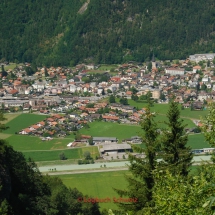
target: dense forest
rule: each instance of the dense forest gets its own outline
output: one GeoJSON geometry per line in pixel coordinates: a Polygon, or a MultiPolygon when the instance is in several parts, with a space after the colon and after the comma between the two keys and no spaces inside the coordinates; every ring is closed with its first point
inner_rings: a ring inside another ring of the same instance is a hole
{"type": "Polygon", "coordinates": [[[109,63],[119,63],[134,60],[142,62],[150,59],[153,51],[158,59],[179,59],[188,57],[190,54],[208,52],[215,52],[215,2],[212,0],[205,1],[201,0],[195,1],[177,0],[179,1],[167,0],[156,0],[152,1],[148,0],[126,0],[122,1],[118,0],[90,0],[86,10],[80,10],[86,1],[82,0],[25,0],[21,1],[15,0],[2,0],[0,3],[0,59],[9,61],[32,62],[38,65],[74,65],[80,62],[109,63]]]}
{"type": "Polygon", "coordinates": [[[98,204],[83,203],[78,201],[79,198],[84,198],[83,194],[76,189],[71,189],[66,187],[59,178],[55,177],[43,176],[39,171],[35,163],[30,160],[27,163],[22,153],[14,151],[12,147],[7,144],[4,140],[0,140],[0,215],[10,215],[14,214],[19,215],[44,215],[42,214],[59,215],[73,214],[76,215],[100,215],[98,204]]]}

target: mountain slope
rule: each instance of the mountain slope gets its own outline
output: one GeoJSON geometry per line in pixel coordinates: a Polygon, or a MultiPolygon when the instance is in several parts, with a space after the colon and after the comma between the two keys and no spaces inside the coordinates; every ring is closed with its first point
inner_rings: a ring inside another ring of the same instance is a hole
{"type": "Polygon", "coordinates": [[[17,0],[0,1],[0,18],[1,22],[0,31],[0,57],[12,61],[17,58],[20,61],[33,61],[37,64],[56,65],[71,65],[84,60],[92,61],[96,63],[120,63],[124,61],[132,60],[143,61],[152,57],[152,48],[157,58],[164,59],[185,58],[190,54],[198,52],[215,52],[215,21],[215,4],[213,0],[204,1],[182,0],[175,1],[171,0],[157,0],[153,1],[129,0],[122,1],[116,0],[107,0],[103,1],[95,0],[88,1],[68,0],[57,1],[41,0],[29,1],[31,0],[24,0],[21,2],[17,0]],[[80,10],[83,5],[87,6],[83,10],[80,10]]]}

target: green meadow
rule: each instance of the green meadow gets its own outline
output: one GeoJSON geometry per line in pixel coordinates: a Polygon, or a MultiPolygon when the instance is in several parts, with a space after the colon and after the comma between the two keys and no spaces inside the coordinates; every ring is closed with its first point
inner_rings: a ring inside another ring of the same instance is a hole
{"type": "Polygon", "coordinates": [[[14,149],[19,151],[34,150],[50,150],[63,149],[67,148],[67,145],[68,143],[73,141],[75,139],[69,138],[64,138],[66,139],[61,138],[57,138],[49,141],[42,141],[41,138],[32,136],[24,135],[12,135],[6,139],[13,147],[14,149]]]}
{"type": "Polygon", "coordinates": [[[79,131],[82,134],[94,136],[96,136],[117,137],[121,143],[122,139],[130,138],[132,136],[137,136],[141,131],[141,130],[140,126],[136,125],[129,125],[116,123],[106,122],[98,122],[96,121],[89,124],[90,128],[89,129],[83,128],[79,131]]]}
{"type": "Polygon", "coordinates": [[[114,203],[113,198],[115,197],[119,197],[115,191],[114,192],[113,188],[121,189],[125,189],[127,186],[127,182],[125,179],[124,174],[129,175],[131,174],[127,171],[117,171],[113,172],[103,172],[93,173],[79,174],[63,175],[59,175],[63,182],[67,187],[76,188],[80,191],[85,195],[88,195],[93,198],[110,198],[112,202],[108,203],[101,203],[99,204],[101,208],[113,209],[117,209],[117,207],[114,203]]]}
{"type": "Polygon", "coordinates": [[[74,148],[67,149],[63,150],[59,150],[37,151],[24,151],[23,153],[26,158],[32,158],[35,162],[44,161],[51,161],[60,160],[59,157],[59,156],[62,152],[68,160],[69,159],[75,160],[83,158],[85,150],[90,152],[92,157],[95,159],[96,156],[99,156],[98,148],[95,146],[91,146],[93,147],[74,148]]]}
{"type": "MultiPolygon", "coordinates": [[[[181,110],[181,117],[183,117],[191,119],[201,119],[201,117],[205,117],[208,113],[208,110],[196,111],[191,111],[190,108],[186,108],[183,110],[181,110]]],[[[169,108],[169,104],[165,104],[155,103],[153,107],[151,107],[151,111],[154,112],[155,112],[160,115],[166,115],[169,108]]],[[[142,108],[147,107],[147,103],[142,101],[137,101],[137,102],[130,99],[128,99],[129,106],[130,105],[134,107],[142,108]]]]}
{"type": "Polygon", "coordinates": [[[194,135],[189,135],[188,138],[188,146],[189,146],[193,149],[209,148],[211,147],[205,140],[205,139],[203,134],[196,134],[194,135]]]}
{"type": "Polygon", "coordinates": [[[48,116],[43,115],[29,114],[25,113],[27,114],[21,114],[11,120],[5,125],[9,127],[7,130],[3,131],[3,133],[10,134],[15,134],[15,132],[19,132],[19,131],[32,125],[40,121],[45,119],[48,116]]]}

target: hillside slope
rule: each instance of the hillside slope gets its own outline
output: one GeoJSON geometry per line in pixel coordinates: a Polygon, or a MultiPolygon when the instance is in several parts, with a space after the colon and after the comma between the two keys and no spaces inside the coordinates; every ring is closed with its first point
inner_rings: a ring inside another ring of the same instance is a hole
{"type": "Polygon", "coordinates": [[[133,60],[142,61],[151,58],[153,48],[156,57],[160,59],[169,59],[184,58],[191,54],[199,52],[215,52],[215,2],[212,0],[205,1],[167,0],[141,1],[143,0],[107,0],[103,1],[95,0],[88,1],[68,0],[37,0],[33,1],[29,0],[24,0],[21,2],[17,0],[0,1],[0,18],[1,22],[0,29],[0,59],[4,58],[11,61],[15,60],[33,62],[38,65],[42,64],[51,65],[73,65],[84,60],[99,63],[120,63],[124,61],[133,60]],[[82,5],[86,6],[83,11],[82,5]]]}

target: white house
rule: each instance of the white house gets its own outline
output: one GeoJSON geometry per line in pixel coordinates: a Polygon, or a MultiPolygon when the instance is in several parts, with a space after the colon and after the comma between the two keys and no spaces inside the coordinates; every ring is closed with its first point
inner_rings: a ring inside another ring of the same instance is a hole
{"type": "Polygon", "coordinates": [[[166,68],[165,71],[166,74],[175,75],[184,75],[185,71],[184,69],[172,68],[174,67],[170,68],[166,68]]]}

